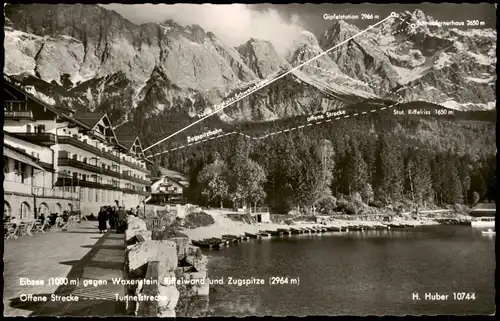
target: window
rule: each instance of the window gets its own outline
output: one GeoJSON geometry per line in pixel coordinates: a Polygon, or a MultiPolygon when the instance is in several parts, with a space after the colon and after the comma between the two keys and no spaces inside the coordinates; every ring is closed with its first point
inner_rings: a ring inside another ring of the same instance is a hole
{"type": "Polygon", "coordinates": [[[31,128],[32,130],[31,125],[27,125],[26,131],[27,133],[31,133],[31,128]]]}
{"type": "Polygon", "coordinates": [[[20,218],[22,220],[28,218],[30,215],[31,210],[29,204],[25,202],[24,201],[21,205],[20,218]]]}
{"type": "Polygon", "coordinates": [[[8,158],[4,156],[4,163],[3,168],[4,174],[7,174],[9,171],[9,158],[8,158]]]}
{"type": "Polygon", "coordinates": [[[92,202],[92,195],[93,197],[92,193],[92,189],[89,188],[88,191],[88,201],[91,202],[92,202]]]}
{"type": "Polygon", "coordinates": [[[19,161],[15,160],[14,167],[15,176],[14,181],[17,182],[21,182],[22,180],[22,172],[21,163],[19,161]]]}
{"type": "Polygon", "coordinates": [[[96,190],[95,197],[95,201],[98,202],[99,202],[99,192],[100,191],[96,190]]]}
{"type": "Polygon", "coordinates": [[[38,133],[45,133],[45,125],[38,125],[38,133]]]}

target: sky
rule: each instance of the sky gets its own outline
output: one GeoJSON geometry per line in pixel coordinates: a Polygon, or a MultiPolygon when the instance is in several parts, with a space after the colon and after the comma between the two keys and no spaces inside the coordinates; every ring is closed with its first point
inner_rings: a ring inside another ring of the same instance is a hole
{"type": "MultiPolygon", "coordinates": [[[[284,52],[291,39],[297,36],[300,31],[305,29],[320,37],[334,22],[323,18],[323,14],[359,14],[363,13],[379,15],[381,20],[393,12],[411,11],[418,9],[440,21],[446,21],[453,20],[457,21],[474,20],[485,21],[487,27],[496,28],[496,8],[491,4],[456,4],[450,3],[434,4],[430,3],[414,4],[330,4],[324,4],[286,4],[282,5],[268,4],[249,5],[245,4],[216,5],[210,4],[176,4],[172,5],[162,4],[137,4],[133,5],[117,4],[109,4],[101,6],[114,10],[132,22],[138,24],[150,22],[161,22],[171,19],[182,25],[198,24],[207,31],[212,31],[226,43],[232,46],[237,46],[247,41],[252,37],[271,41],[278,51],[284,52]]],[[[378,21],[376,20],[350,20],[347,22],[355,24],[362,28],[378,21]]]]}

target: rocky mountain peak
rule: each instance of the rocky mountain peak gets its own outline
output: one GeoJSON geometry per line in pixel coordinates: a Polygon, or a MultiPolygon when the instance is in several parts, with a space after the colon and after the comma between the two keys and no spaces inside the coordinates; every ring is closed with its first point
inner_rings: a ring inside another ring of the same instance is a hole
{"type": "Polygon", "coordinates": [[[284,59],[278,54],[271,42],[254,38],[250,38],[247,42],[237,48],[237,50],[241,56],[244,62],[258,77],[262,79],[277,71],[282,67],[288,65],[284,59]]]}
{"type": "MultiPolygon", "coordinates": [[[[73,108],[113,111],[119,118],[125,115],[139,124],[150,124],[148,118],[167,123],[175,112],[176,118],[188,121],[197,114],[266,78],[276,75],[282,70],[297,66],[358,33],[360,29],[344,21],[335,21],[319,40],[310,31],[302,31],[290,40],[288,54],[282,58],[270,41],[252,38],[235,49],[213,33],[196,25],[182,26],[173,20],[135,25],[115,12],[95,5],[50,5],[44,4],[16,5],[5,6],[5,72],[26,84],[48,89],[59,94],[57,102],[73,108]]],[[[387,94],[395,91],[408,100],[423,99],[460,108],[494,105],[495,97],[494,86],[496,71],[495,62],[496,32],[489,30],[451,30],[447,32],[429,32],[418,29],[416,34],[409,36],[407,24],[398,19],[391,23],[385,24],[380,29],[368,32],[299,68],[237,104],[227,114],[234,120],[263,120],[300,115],[335,108],[344,108],[354,101],[373,98],[398,99],[387,94]]],[[[400,17],[409,21],[423,21],[431,18],[417,9],[400,17]]]]}
{"type": "Polygon", "coordinates": [[[343,20],[336,20],[333,24],[324,34],[322,40],[324,43],[328,43],[333,44],[330,40],[334,39],[339,42],[343,41],[355,35],[361,31],[355,26],[348,23],[343,20]]]}

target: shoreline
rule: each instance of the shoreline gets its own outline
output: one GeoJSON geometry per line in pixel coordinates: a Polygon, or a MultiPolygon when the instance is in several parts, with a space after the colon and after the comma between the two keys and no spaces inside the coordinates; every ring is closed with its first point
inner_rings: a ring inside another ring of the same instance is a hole
{"type": "Polygon", "coordinates": [[[443,224],[433,219],[420,219],[416,220],[410,219],[396,219],[390,222],[385,222],[366,220],[331,219],[323,223],[319,223],[300,221],[296,221],[292,224],[264,223],[260,223],[250,224],[233,220],[228,217],[220,210],[205,211],[212,216],[215,222],[208,226],[193,228],[194,229],[184,228],[179,231],[188,236],[190,240],[196,241],[200,241],[207,238],[222,238],[223,235],[245,235],[245,232],[255,234],[265,230],[276,231],[280,229],[290,230],[290,228],[325,228],[330,227],[345,230],[353,227],[368,229],[385,229],[389,230],[391,227],[412,227],[438,225],[443,224]]]}

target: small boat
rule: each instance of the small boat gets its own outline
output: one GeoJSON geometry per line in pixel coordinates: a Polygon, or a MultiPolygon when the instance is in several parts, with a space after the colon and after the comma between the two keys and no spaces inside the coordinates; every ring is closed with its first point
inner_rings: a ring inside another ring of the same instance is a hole
{"type": "Polygon", "coordinates": [[[404,228],[405,226],[401,224],[387,224],[387,226],[389,229],[393,229],[404,228]]]}
{"type": "Polygon", "coordinates": [[[490,229],[489,229],[485,231],[481,231],[482,235],[496,235],[496,232],[494,230],[490,229]]]}
{"type": "Polygon", "coordinates": [[[235,235],[231,235],[225,234],[227,235],[222,235],[222,238],[225,239],[234,239],[238,240],[239,238],[239,237],[235,235]]]}
{"type": "Polygon", "coordinates": [[[470,223],[472,227],[495,227],[495,217],[476,217],[472,218],[470,223]]]}
{"type": "Polygon", "coordinates": [[[279,236],[283,234],[283,232],[279,231],[275,230],[277,231],[269,230],[264,231],[266,232],[273,236],[279,236]]]}
{"type": "Polygon", "coordinates": [[[234,243],[238,242],[238,238],[233,237],[231,236],[227,236],[226,235],[222,236],[222,238],[223,240],[228,242],[229,243],[234,243]]]}
{"type": "Polygon", "coordinates": [[[256,234],[253,233],[245,232],[245,236],[246,236],[250,238],[258,238],[258,234],[254,233],[256,234]]]}
{"type": "Polygon", "coordinates": [[[225,245],[225,243],[214,240],[208,240],[194,241],[193,239],[192,244],[195,246],[206,248],[220,248],[220,247],[225,245]]]}
{"type": "Polygon", "coordinates": [[[291,228],[291,234],[301,234],[302,232],[302,230],[301,229],[291,228]]]}
{"type": "Polygon", "coordinates": [[[271,235],[271,234],[264,231],[260,231],[262,232],[259,232],[259,235],[262,237],[270,237],[271,235]]]}

